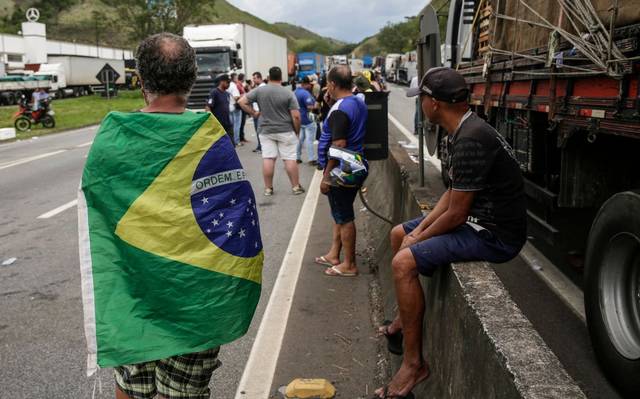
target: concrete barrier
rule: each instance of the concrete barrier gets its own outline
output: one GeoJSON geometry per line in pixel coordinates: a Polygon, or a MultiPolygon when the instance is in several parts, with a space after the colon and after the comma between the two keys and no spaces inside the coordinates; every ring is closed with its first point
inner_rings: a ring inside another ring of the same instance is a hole
{"type": "Polygon", "coordinates": [[[14,139],[16,136],[15,128],[1,128],[0,131],[0,141],[14,139]]]}
{"type": "MultiPolygon", "coordinates": [[[[428,381],[413,390],[417,398],[586,398],[583,393],[514,302],[490,266],[483,262],[459,263],[438,271],[432,278],[421,277],[426,306],[424,329],[424,352],[430,362],[432,374],[428,381]]],[[[437,170],[427,164],[427,187],[418,187],[417,166],[399,145],[391,145],[391,157],[385,161],[371,162],[370,177],[367,181],[367,199],[373,208],[397,222],[416,217],[425,209],[432,207],[444,190],[437,170]]],[[[361,235],[374,250],[374,261],[377,265],[385,317],[391,319],[395,313],[395,298],[390,266],[391,254],[388,237],[391,226],[373,216],[365,218],[361,235]]],[[[395,142],[402,137],[394,128],[390,142],[395,142]]],[[[392,365],[397,369],[402,358],[393,356],[392,365]]]]}

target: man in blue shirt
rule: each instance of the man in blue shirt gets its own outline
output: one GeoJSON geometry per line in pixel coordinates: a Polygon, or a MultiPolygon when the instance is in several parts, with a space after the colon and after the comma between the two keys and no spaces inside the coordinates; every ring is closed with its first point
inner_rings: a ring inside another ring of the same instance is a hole
{"type": "Polygon", "coordinates": [[[332,246],[326,255],[316,258],[316,263],[324,264],[330,267],[325,270],[325,274],[329,276],[352,277],[357,275],[358,271],[355,260],[355,248],[356,232],[353,204],[359,187],[348,187],[331,185],[330,171],[339,165],[338,161],[334,159],[328,159],[328,151],[331,146],[342,148],[362,155],[364,150],[364,142],[367,117],[367,108],[364,102],[352,94],[352,80],[350,68],[346,65],[340,65],[331,69],[328,75],[327,93],[334,102],[324,122],[318,148],[318,162],[324,169],[324,175],[321,185],[321,192],[328,196],[334,222],[332,246]],[[340,253],[344,249],[344,260],[340,262],[340,253]]]}
{"type": "Polygon", "coordinates": [[[311,93],[312,84],[309,77],[305,76],[300,85],[295,91],[295,95],[300,107],[301,121],[301,126],[299,140],[297,148],[297,162],[302,164],[301,155],[303,142],[306,147],[308,155],[308,164],[316,166],[317,162],[313,145],[316,131],[316,123],[310,119],[310,111],[317,108],[316,101],[311,93]]]}
{"type": "Polygon", "coordinates": [[[210,92],[206,105],[206,109],[212,113],[219,122],[235,144],[234,139],[233,125],[230,116],[230,95],[227,91],[230,84],[230,78],[228,74],[223,74],[216,77],[214,81],[216,85],[210,92]]]}

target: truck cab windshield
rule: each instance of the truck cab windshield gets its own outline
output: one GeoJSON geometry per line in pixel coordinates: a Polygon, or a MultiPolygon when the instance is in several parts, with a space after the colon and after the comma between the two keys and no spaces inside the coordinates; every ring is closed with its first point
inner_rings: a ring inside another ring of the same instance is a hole
{"type": "Polygon", "coordinates": [[[201,75],[206,75],[214,73],[229,72],[231,65],[229,52],[212,52],[210,53],[196,53],[197,60],[198,72],[201,75]]]}

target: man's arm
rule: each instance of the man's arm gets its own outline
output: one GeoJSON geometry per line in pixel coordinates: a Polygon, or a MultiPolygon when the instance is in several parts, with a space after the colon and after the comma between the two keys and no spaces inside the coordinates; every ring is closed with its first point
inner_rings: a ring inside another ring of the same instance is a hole
{"type": "Polygon", "coordinates": [[[427,228],[445,212],[446,212],[449,206],[451,190],[447,190],[443,194],[438,201],[436,205],[428,214],[425,218],[409,235],[416,237],[427,228]]]}
{"type": "Polygon", "coordinates": [[[299,136],[301,124],[301,118],[300,113],[298,109],[291,109],[290,112],[292,118],[294,133],[295,131],[296,136],[299,136]]]}
{"type": "MultiPolygon", "coordinates": [[[[331,187],[330,174],[331,170],[339,165],[339,161],[334,159],[329,158],[323,173],[323,178],[321,182],[321,192],[325,195],[329,190],[330,185],[331,187]]],[[[347,143],[347,139],[332,140],[332,146],[342,148],[346,147],[347,143]]]]}
{"type": "Polygon", "coordinates": [[[238,104],[242,109],[245,112],[250,115],[254,118],[256,118],[259,116],[259,112],[256,112],[253,108],[249,102],[246,95],[244,95],[238,100],[238,104]]]}
{"type": "Polygon", "coordinates": [[[401,248],[405,248],[417,242],[423,241],[435,236],[441,235],[450,232],[459,226],[465,223],[469,214],[472,203],[475,196],[475,191],[463,191],[449,190],[449,201],[448,208],[425,229],[416,236],[406,236],[402,244],[401,248]]]}

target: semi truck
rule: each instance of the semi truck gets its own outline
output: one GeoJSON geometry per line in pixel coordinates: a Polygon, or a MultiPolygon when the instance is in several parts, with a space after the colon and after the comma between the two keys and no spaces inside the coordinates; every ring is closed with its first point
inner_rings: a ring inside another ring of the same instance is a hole
{"type": "Polygon", "coordinates": [[[373,67],[374,59],[371,55],[365,54],[367,55],[363,55],[362,59],[364,68],[369,69],[373,67]]]}
{"type": "Polygon", "coordinates": [[[397,81],[397,71],[400,64],[402,54],[396,53],[386,54],[385,61],[385,72],[386,78],[389,82],[393,82],[397,81]]]}
{"type": "Polygon", "coordinates": [[[417,76],[417,51],[410,51],[401,56],[400,64],[397,69],[397,77],[396,82],[402,84],[408,85],[413,77],[417,76]]]}
{"type": "MultiPolygon", "coordinates": [[[[422,71],[442,63],[462,72],[470,88],[470,105],[475,112],[493,125],[512,147],[525,179],[530,234],[537,238],[537,246],[549,253],[561,253],[559,266],[583,288],[587,326],[594,351],[604,373],[625,397],[640,397],[640,242],[640,169],[637,162],[640,146],[640,12],[635,0],[577,0],[569,2],[556,2],[549,8],[547,0],[451,0],[443,52],[435,10],[429,5],[420,14],[419,58],[422,71]]],[[[425,132],[428,151],[447,163],[444,130],[428,123],[425,132]]]]}
{"type": "Polygon", "coordinates": [[[49,90],[57,90],[57,79],[52,76],[16,75],[9,75],[0,77],[0,105],[13,105],[17,104],[23,94],[28,95],[35,90],[41,88],[49,90]]]}
{"type": "Polygon", "coordinates": [[[54,76],[57,81],[57,88],[53,89],[56,96],[60,98],[69,97],[76,97],[105,90],[104,86],[97,77],[101,70],[107,65],[118,74],[118,78],[113,82],[114,86],[109,88],[110,91],[116,91],[117,86],[124,86],[126,82],[126,76],[124,60],[120,59],[109,59],[92,57],[74,56],[49,56],[46,64],[41,64],[38,70],[33,75],[54,76]]]}
{"type": "Polygon", "coordinates": [[[319,54],[314,52],[303,52],[297,54],[297,59],[299,67],[297,73],[297,79],[300,80],[307,76],[314,74],[318,76],[325,70],[325,56],[319,54]]]}
{"type": "Polygon", "coordinates": [[[183,36],[196,51],[198,74],[196,82],[188,99],[188,107],[194,109],[202,109],[214,84],[214,79],[218,74],[235,72],[250,75],[255,72],[259,72],[266,77],[270,68],[276,66],[280,68],[284,75],[288,72],[287,47],[286,39],[271,33],[259,29],[247,24],[220,24],[218,25],[189,25],[184,27],[183,36]]]}

